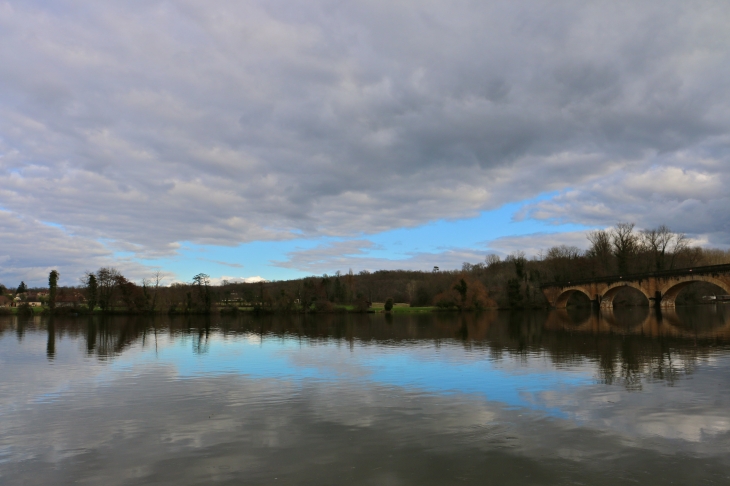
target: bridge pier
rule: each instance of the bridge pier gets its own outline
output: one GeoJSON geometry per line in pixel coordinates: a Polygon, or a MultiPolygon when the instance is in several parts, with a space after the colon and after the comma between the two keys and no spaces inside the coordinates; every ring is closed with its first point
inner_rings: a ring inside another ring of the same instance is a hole
{"type": "Polygon", "coordinates": [[[674,309],[676,306],[675,298],[666,296],[660,300],[660,302],[659,307],[663,309],[674,309]]]}
{"type": "Polygon", "coordinates": [[[654,297],[650,297],[649,299],[651,305],[652,303],[654,307],[658,308],[661,306],[662,300],[662,296],[661,292],[657,290],[658,291],[655,291],[654,297]]]}

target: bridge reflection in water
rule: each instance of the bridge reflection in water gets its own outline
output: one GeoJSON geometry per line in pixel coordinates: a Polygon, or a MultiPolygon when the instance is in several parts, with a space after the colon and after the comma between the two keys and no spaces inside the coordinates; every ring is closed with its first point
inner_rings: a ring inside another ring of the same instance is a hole
{"type": "Polygon", "coordinates": [[[730,308],[721,305],[714,305],[682,307],[668,309],[645,307],[627,307],[592,309],[588,308],[572,309],[556,309],[550,312],[545,327],[554,330],[569,330],[574,332],[632,334],[636,334],[648,337],[668,337],[707,340],[730,340],[730,308]]]}

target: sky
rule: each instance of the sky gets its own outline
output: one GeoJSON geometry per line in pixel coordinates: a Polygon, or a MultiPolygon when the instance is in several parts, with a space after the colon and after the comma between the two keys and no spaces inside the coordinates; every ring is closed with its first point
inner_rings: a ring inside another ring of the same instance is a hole
{"type": "Polygon", "coordinates": [[[730,248],[730,3],[723,1],[494,1],[440,0],[398,1],[96,0],[0,0],[0,283],[44,285],[51,269],[59,269],[62,285],[76,285],[84,272],[113,265],[134,281],[162,272],[168,281],[187,281],[202,271],[214,279],[283,279],[348,270],[459,268],[463,262],[478,263],[488,255],[524,251],[531,256],[560,243],[586,248],[585,231],[628,221],[644,229],[664,224],[706,246],[730,248]]]}

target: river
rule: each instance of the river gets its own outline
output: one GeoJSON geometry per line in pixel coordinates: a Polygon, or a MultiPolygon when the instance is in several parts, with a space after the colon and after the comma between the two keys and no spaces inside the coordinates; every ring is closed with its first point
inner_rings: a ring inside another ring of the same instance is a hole
{"type": "Polygon", "coordinates": [[[664,311],[636,307],[608,311],[492,312],[477,314],[352,315],[193,317],[30,318],[0,317],[0,483],[9,485],[102,484],[106,486],[134,484],[186,485],[201,484],[394,485],[493,484],[503,485],[730,484],[730,305],[717,304],[664,311]]]}

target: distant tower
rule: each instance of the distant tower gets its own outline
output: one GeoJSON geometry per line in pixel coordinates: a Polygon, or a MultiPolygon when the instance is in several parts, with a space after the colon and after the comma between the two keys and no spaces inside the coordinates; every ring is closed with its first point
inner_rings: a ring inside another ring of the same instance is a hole
{"type": "Polygon", "coordinates": [[[433,272],[439,272],[439,268],[438,266],[434,266],[433,268],[433,272]]]}

